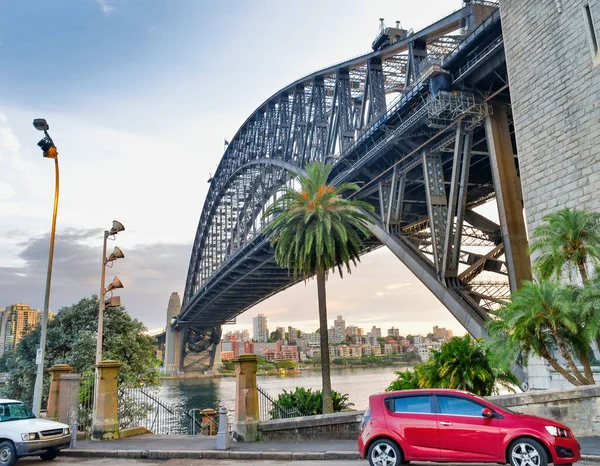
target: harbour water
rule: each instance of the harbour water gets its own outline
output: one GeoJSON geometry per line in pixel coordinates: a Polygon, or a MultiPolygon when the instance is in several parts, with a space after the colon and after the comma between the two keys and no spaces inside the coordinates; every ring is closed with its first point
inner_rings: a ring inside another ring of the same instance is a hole
{"type": "MultiPolygon", "coordinates": [[[[163,380],[160,392],[160,398],[170,405],[182,405],[186,411],[195,408],[216,408],[223,406],[230,410],[234,410],[235,402],[235,377],[190,379],[180,380],[163,380]]],[[[400,370],[406,370],[406,367],[395,366],[378,368],[331,368],[332,388],[340,393],[349,395],[349,401],[354,403],[354,409],[362,410],[367,407],[369,395],[382,392],[395,378],[394,372],[400,370]]],[[[277,397],[283,390],[292,391],[298,386],[321,390],[321,373],[317,370],[306,370],[297,375],[279,376],[267,376],[261,375],[257,376],[259,386],[271,395],[277,397]]]]}

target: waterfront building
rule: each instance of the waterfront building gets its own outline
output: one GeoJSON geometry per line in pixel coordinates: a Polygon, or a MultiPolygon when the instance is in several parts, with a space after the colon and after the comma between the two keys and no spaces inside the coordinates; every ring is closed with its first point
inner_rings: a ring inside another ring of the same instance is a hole
{"type": "Polygon", "coordinates": [[[269,337],[268,324],[268,318],[263,314],[259,314],[253,318],[253,338],[255,342],[267,342],[269,337]]]}
{"type": "Polygon", "coordinates": [[[379,345],[371,345],[371,355],[377,356],[381,355],[381,346],[379,345]]]}
{"type": "Polygon", "coordinates": [[[320,334],[318,333],[309,333],[308,335],[307,333],[308,341],[308,345],[312,347],[319,347],[320,345],[320,334]]]}
{"type": "Polygon", "coordinates": [[[298,339],[298,329],[290,326],[288,326],[288,343],[291,344],[296,344],[298,339]]]}
{"type": "Polygon", "coordinates": [[[371,334],[375,336],[375,338],[381,338],[382,336],[381,328],[379,328],[375,326],[373,326],[371,330],[371,334]]]}
{"type": "Polygon", "coordinates": [[[433,326],[433,336],[434,338],[447,340],[452,338],[454,335],[452,330],[449,330],[445,328],[441,328],[437,326],[433,326]]]}

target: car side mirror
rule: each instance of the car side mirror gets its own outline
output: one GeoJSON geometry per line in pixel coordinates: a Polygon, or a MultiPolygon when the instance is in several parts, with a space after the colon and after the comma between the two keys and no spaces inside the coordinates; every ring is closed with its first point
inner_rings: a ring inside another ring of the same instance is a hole
{"type": "Polygon", "coordinates": [[[488,408],[483,408],[481,414],[484,418],[493,418],[494,416],[494,414],[492,410],[488,408]]]}

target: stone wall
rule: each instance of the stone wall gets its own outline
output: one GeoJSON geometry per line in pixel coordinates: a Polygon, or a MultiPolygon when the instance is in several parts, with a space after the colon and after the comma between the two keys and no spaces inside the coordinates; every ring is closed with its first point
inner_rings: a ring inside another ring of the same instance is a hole
{"type": "Polygon", "coordinates": [[[281,441],[324,440],[356,440],[360,433],[360,428],[364,411],[353,411],[353,412],[330,414],[332,415],[319,415],[267,421],[261,421],[258,428],[261,441],[281,441]]]}
{"type": "MultiPolygon", "coordinates": [[[[600,211],[600,104],[600,56],[592,57],[589,28],[583,6],[588,4],[593,17],[596,34],[600,37],[600,0],[500,0],[500,7],[518,155],[528,233],[540,224],[543,216],[566,207],[595,211],[600,211]]],[[[543,361],[532,357],[528,369],[529,386],[533,389],[555,388],[561,385],[560,381],[550,377],[543,361]]]]}
{"type": "Polygon", "coordinates": [[[535,391],[523,393],[488,397],[489,400],[501,406],[526,414],[531,414],[552,419],[565,424],[571,428],[576,436],[600,435],[600,385],[556,390],[535,391]]]}
{"type": "Polygon", "coordinates": [[[527,223],[530,233],[544,215],[565,207],[575,207],[588,210],[600,211],[600,104],[600,57],[592,58],[588,27],[583,5],[589,4],[595,23],[596,34],[600,37],[600,0],[500,0],[500,6],[519,161],[527,223]]]}

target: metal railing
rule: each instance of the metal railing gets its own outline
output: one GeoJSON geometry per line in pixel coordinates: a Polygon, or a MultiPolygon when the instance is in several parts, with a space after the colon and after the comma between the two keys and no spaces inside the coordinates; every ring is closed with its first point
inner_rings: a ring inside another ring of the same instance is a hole
{"type": "Polygon", "coordinates": [[[79,398],[79,403],[77,415],[77,423],[78,425],[77,430],[81,432],[90,432],[92,425],[93,408],[94,398],[95,374],[83,374],[80,379],[79,398]]]}
{"type": "Polygon", "coordinates": [[[302,416],[296,409],[285,409],[270,395],[263,389],[258,386],[260,420],[263,421],[267,420],[291,418],[302,416]]]}
{"type": "Polygon", "coordinates": [[[139,387],[121,387],[119,391],[119,428],[144,427],[157,435],[196,435],[202,433],[203,429],[209,434],[218,432],[218,417],[215,412],[196,409],[186,412],[182,406],[168,405],[161,401],[156,393],[147,388],[139,387]]]}

